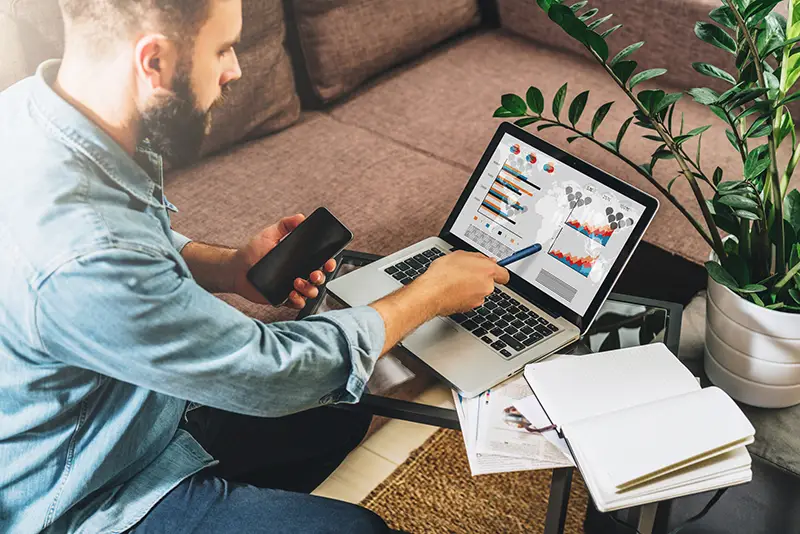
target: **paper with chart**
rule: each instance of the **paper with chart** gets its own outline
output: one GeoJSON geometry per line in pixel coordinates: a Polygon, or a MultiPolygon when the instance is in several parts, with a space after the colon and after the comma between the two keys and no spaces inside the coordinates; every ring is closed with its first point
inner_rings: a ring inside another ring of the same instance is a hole
{"type": "Polygon", "coordinates": [[[536,150],[507,133],[501,141],[453,225],[452,232],[488,255],[497,258],[503,258],[534,243],[540,243],[545,251],[511,265],[510,270],[581,315],[585,313],[644,212],[644,206],[616,192],[597,181],[541,151],[536,150]]]}
{"type": "MultiPolygon", "coordinates": [[[[575,466],[571,458],[566,457],[561,450],[545,437],[546,432],[537,432],[536,428],[543,428],[532,424],[513,404],[533,394],[524,377],[520,376],[514,379],[489,390],[478,397],[480,418],[479,423],[476,450],[477,454],[495,454],[505,456],[523,458],[534,458],[551,468],[575,466]]],[[[551,433],[557,435],[555,431],[548,431],[551,433]]]]}

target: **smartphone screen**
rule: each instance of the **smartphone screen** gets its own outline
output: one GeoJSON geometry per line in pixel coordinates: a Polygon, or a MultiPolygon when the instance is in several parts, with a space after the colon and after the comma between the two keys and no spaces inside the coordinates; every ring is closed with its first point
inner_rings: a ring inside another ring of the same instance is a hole
{"type": "Polygon", "coordinates": [[[293,289],[296,277],[307,279],[312,272],[321,268],[325,262],[339,253],[353,238],[352,232],[346,227],[323,206],[316,210],[255,265],[248,272],[248,279],[265,297],[272,305],[279,305],[285,301],[293,289]]]}

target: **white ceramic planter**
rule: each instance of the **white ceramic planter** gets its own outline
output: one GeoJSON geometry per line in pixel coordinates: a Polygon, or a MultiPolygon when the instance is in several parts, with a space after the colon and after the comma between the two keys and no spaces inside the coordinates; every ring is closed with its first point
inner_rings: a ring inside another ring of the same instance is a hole
{"type": "Polygon", "coordinates": [[[705,368],[710,380],[736,400],[758,407],[779,408],[800,404],[800,315],[765,309],[742,298],[709,278],[708,286],[705,352],[705,368]]]}

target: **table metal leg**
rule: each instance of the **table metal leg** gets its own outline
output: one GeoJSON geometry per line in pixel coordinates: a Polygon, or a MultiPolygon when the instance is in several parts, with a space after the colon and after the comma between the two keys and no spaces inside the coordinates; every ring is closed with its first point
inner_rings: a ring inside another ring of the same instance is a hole
{"type": "Polygon", "coordinates": [[[568,507],[571,484],[573,473],[573,468],[560,468],[553,470],[550,492],[544,530],[544,534],[563,534],[568,507]]]}
{"type": "Polygon", "coordinates": [[[651,534],[653,533],[658,507],[658,503],[651,503],[640,507],[640,513],[638,523],[638,529],[641,534],[651,534]]]}

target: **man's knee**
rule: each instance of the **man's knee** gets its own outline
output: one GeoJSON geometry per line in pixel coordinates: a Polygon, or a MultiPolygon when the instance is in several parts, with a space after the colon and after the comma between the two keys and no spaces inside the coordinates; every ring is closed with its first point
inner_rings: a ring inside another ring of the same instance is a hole
{"type": "Polygon", "coordinates": [[[373,417],[371,413],[361,411],[330,407],[330,409],[338,419],[339,430],[336,434],[339,436],[336,442],[336,448],[341,450],[352,451],[363,441],[370,427],[373,417]]]}

